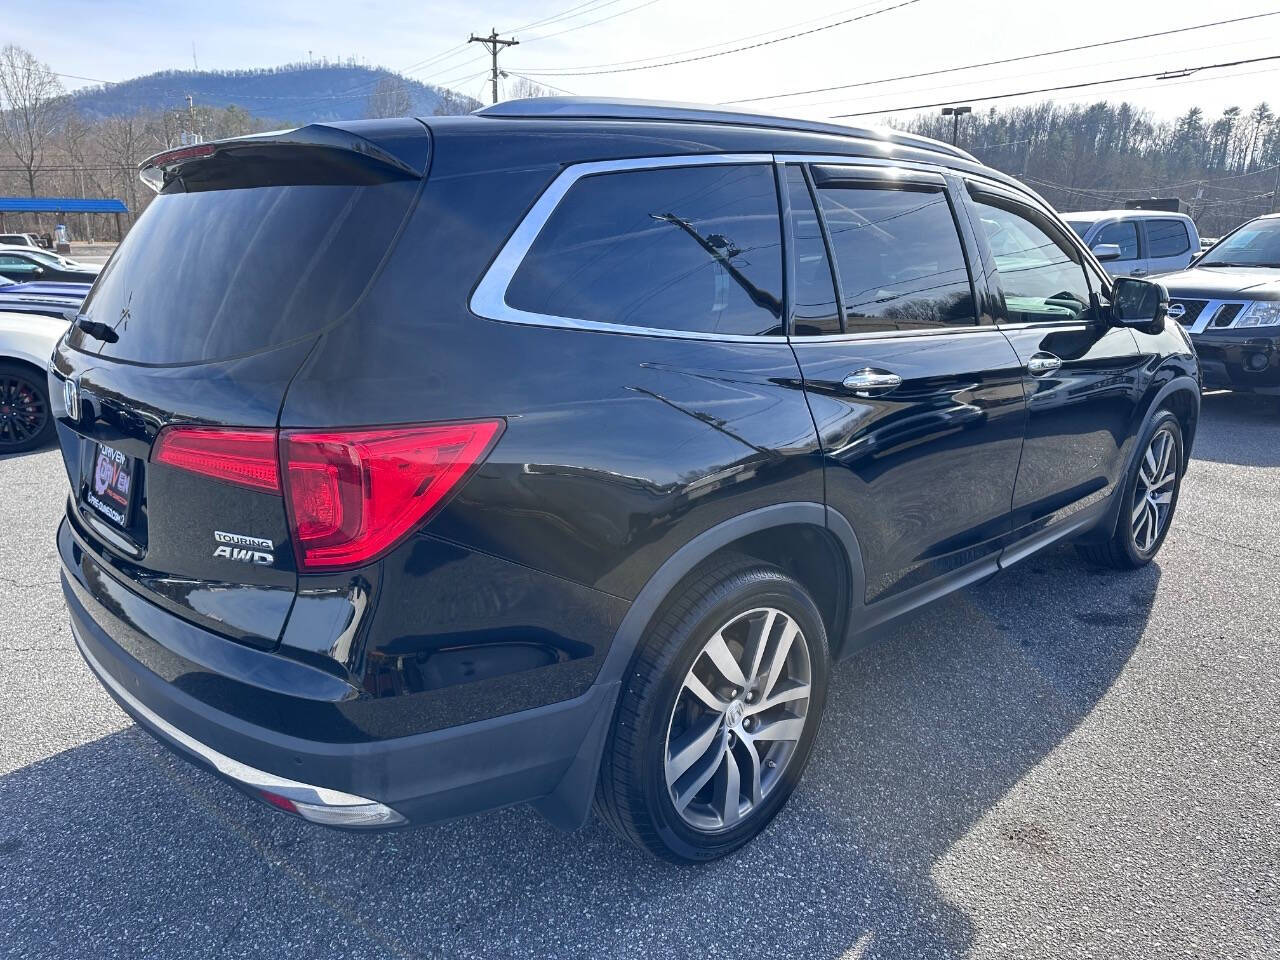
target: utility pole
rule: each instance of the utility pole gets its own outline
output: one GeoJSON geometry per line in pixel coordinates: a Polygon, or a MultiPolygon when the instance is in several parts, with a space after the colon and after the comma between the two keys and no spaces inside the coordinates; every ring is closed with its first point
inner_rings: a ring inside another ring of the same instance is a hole
{"type": "Polygon", "coordinates": [[[944,107],[941,112],[942,116],[951,116],[953,120],[952,141],[953,145],[957,144],[958,134],[958,125],[960,116],[971,113],[973,109],[969,106],[958,106],[956,107],[944,107]]]}
{"type": "Polygon", "coordinates": [[[186,97],[188,108],[188,112],[190,127],[190,143],[194,144],[200,142],[200,138],[197,130],[196,113],[194,107],[193,95],[189,94],[186,97]]]}
{"type": "Polygon", "coordinates": [[[498,62],[498,52],[501,47],[518,45],[518,41],[514,38],[508,39],[499,38],[496,28],[492,28],[490,36],[484,37],[471,35],[468,42],[479,42],[490,52],[492,64],[491,71],[492,95],[494,105],[498,102],[498,81],[499,77],[498,62]]]}

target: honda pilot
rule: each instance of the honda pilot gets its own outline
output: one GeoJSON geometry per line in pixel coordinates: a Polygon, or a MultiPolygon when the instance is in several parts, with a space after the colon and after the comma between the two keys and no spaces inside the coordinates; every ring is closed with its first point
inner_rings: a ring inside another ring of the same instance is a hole
{"type": "Polygon", "coordinates": [[[1037,195],[954,147],[909,135],[673,105],[552,98],[503,104],[469,116],[331,123],[172,150],[145,161],[140,175],[158,194],[110,260],[52,361],[49,392],[71,492],[56,540],[73,637],[90,668],[127,713],[161,742],[262,802],[315,823],[356,829],[421,824],[526,801],[560,828],[582,825],[592,809],[638,847],[675,861],[703,861],[738,849],[766,825],[797,787],[819,728],[834,662],[860,650],[883,624],[1059,542],[1074,540],[1087,560],[1119,570],[1150,563],[1169,531],[1197,424],[1198,363],[1158,284],[1109,277],[1075,234],[1037,195]]]}

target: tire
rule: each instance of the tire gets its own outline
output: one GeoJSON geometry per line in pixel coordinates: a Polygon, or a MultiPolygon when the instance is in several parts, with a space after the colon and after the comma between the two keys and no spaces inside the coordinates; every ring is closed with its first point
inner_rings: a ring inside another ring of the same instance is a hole
{"type": "Polygon", "coordinates": [[[1077,545],[1077,551],[1086,560],[1097,565],[1119,569],[1137,569],[1151,562],[1160,550],[1174,517],[1185,467],[1182,431],[1176,416],[1168,410],[1159,409],[1141,436],[1139,454],[1125,479],[1122,493],[1123,497],[1115,530],[1110,540],[1100,544],[1077,545]],[[1155,477],[1149,477],[1153,469],[1149,458],[1156,453],[1155,477]],[[1155,501],[1148,502],[1148,492],[1155,492],[1155,501]],[[1154,536],[1150,525],[1155,521],[1154,536]]]}
{"type": "Polygon", "coordinates": [[[46,379],[32,367],[14,362],[0,362],[0,455],[20,453],[51,443],[54,432],[54,419],[50,405],[46,379]]]}
{"type": "Polygon", "coordinates": [[[829,673],[828,642],[819,609],[802,586],[778,569],[748,558],[734,558],[689,576],[667,601],[633,657],[605,749],[595,803],[596,811],[620,836],[657,857],[680,863],[705,862],[736,851],[762,830],[784,805],[802,775],[821,719],[829,673]],[[733,684],[733,668],[723,660],[727,653],[748,685],[733,684]]]}

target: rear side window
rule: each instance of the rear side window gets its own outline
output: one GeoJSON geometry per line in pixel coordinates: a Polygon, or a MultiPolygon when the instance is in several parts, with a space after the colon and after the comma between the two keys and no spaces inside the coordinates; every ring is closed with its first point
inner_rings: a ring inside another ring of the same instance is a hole
{"type": "Polygon", "coordinates": [[[757,163],[650,169],[590,175],[575,182],[543,227],[508,286],[505,301],[512,308],[546,316],[674,331],[732,335],[781,335],[781,231],[773,167],[757,163]]]}
{"type": "Polygon", "coordinates": [[[977,323],[968,269],[949,202],[941,190],[889,189],[863,185],[822,185],[818,193],[839,276],[849,333],[923,329],[977,323]]]}
{"type": "Polygon", "coordinates": [[[414,180],[371,185],[290,185],[166,193],[157,197],[123,241],[87,299],[82,313],[115,329],[119,339],[109,345],[73,329],[71,343],[77,349],[127,361],[162,364],[208,361],[260,351],[319,331],[345,314],[366,288],[406,214],[418,185],[414,180]]]}
{"type": "Polygon", "coordinates": [[[803,170],[797,165],[787,165],[787,186],[795,255],[795,293],[793,299],[794,332],[797,336],[838,334],[842,331],[831,266],[818,217],[803,170]]]}
{"type": "Polygon", "coordinates": [[[1178,256],[1190,250],[1190,240],[1184,221],[1175,219],[1150,219],[1145,221],[1149,250],[1149,256],[1154,258],[1178,256]]]}
{"type": "Polygon", "coordinates": [[[1095,248],[1102,244],[1115,244],[1121,248],[1121,260],[1138,259],[1138,240],[1136,223],[1132,221],[1118,221],[1104,226],[1094,241],[1090,244],[1091,248],[1095,248]]]}

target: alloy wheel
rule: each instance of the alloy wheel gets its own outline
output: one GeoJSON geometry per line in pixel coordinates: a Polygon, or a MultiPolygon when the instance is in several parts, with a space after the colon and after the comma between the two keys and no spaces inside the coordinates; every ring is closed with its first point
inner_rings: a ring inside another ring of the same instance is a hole
{"type": "Polygon", "coordinates": [[[1134,543],[1138,550],[1145,553],[1153,548],[1164,530],[1171,512],[1178,471],[1177,445],[1171,430],[1161,429],[1154,434],[1140,463],[1131,514],[1131,527],[1134,543]]]}
{"type": "Polygon", "coordinates": [[[764,606],[738,615],[715,631],[695,659],[676,698],[670,718],[664,751],[666,784],[677,813],[689,825],[704,832],[730,829],[756,810],[779,784],[799,745],[806,724],[812,680],[811,662],[807,643],[795,619],[779,609],[764,606]]]}
{"type": "Polygon", "coordinates": [[[0,377],[0,452],[28,441],[40,434],[45,427],[49,414],[48,406],[38,388],[31,382],[20,376],[6,375],[0,377]]]}

